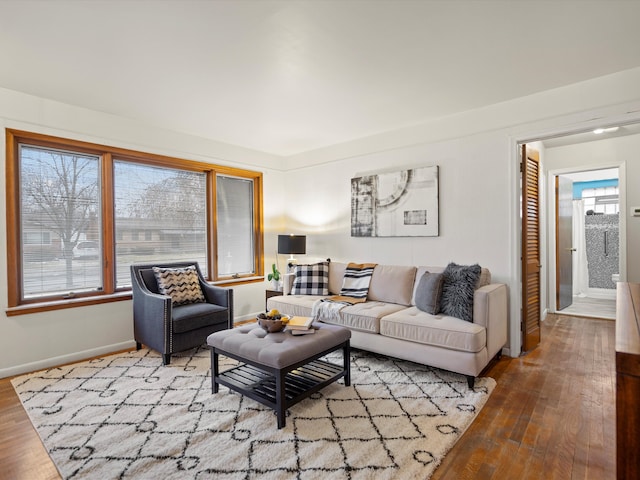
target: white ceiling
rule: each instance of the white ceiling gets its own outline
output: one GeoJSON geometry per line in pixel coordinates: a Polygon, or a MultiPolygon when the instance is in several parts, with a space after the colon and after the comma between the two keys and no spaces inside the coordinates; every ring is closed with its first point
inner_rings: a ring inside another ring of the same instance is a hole
{"type": "Polygon", "coordinates": [[[0,86],[50,99],[130,118],[154,125],[278,155],[291,155],[417,124],[437,118],[640,66],[640,1],[535,0],[493,1],[472,0],[450,1],[344,1],[71,0],[0,0],[0,86]]]}

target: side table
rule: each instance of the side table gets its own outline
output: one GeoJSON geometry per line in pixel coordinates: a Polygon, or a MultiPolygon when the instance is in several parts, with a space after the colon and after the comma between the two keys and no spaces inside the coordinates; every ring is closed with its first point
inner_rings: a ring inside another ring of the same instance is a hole
{"type": "Polygon", "coordinates": [[[274,290],[268,289],[265,292],[265,311],[267,308],[267,301],[270,297],[283,295],[283,292],[278,290],[274,290]]]}

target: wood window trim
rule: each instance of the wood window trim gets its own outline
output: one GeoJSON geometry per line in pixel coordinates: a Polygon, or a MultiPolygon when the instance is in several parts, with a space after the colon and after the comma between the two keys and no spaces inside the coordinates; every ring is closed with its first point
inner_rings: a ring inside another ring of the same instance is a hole
{"type": "Polygon", "coordinates": [[[118,289],[115,284],[115,226],[113,168],[114,161],[126,161],[147,165],[206,173],[209,179],[207,183],[207,195],[208,225],[207,262],[208,280],[213,284],[229,286],[263,281],[264,265],[262,173],[253,171],[154,154],[20,130],[6,128],[6,204],[8,303],[6,314],[10,316],[126,300],[131,298],[130,288],[118,289]],[[70,299],[59,296],[49,298],[44,296],[31,299],[22,299],[21,235],[20,228],[20,177],[18,157],[20,143],[101,156],[101,200],[103,255],[102,277],[103,291],[79,294],[70,299]],[[217,278],[216,227],[216,203],[215,178],[218,173],[254,180],[254,236],[256,273],[237,277],[217,278]]]}

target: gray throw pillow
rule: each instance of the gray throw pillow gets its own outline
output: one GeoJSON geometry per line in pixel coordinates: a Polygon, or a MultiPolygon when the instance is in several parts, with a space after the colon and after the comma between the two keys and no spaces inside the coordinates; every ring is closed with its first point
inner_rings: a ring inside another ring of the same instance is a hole
{"type": "Polygon", "coordinates": [[[474,292],[477,286],[481,272],[481,268],[478,264],[467,266],[450,263],[445,269],[443,273],[444,280],[440,312],[446,315],[456,317],[466,321],[473,322],[473,316],[474,292]]]}
{"type": "Polygon", "coordinates": [[[420,280],[416,291],[415,298],[416,307],[425,312],[434,315],[439,313],[444,280],[444,274],[425,272],[420,280]]]}

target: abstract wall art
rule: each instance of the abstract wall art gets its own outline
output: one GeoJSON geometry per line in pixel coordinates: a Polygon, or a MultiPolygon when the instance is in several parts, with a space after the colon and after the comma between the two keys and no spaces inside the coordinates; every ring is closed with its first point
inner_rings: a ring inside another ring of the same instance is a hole
{"type": "Polygon", "coordinates": [[[438,173],[438,165],[362,176],[351,179],[351,237],[384,237],[439,236],[438,200],[439,196],[438,173]]]}

